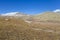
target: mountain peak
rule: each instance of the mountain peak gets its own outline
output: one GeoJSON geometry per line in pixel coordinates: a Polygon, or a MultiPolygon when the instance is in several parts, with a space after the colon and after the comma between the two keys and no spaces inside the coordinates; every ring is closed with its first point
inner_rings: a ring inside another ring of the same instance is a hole
{"type": "Polygon", "coordinates": [[[3,16],[12,16],[19,13],[20,12],[9,12],[11,13],[0,14],[3,16]]]}
{"type": "Polygon", "coordinates": [[[17,12],[11,12],[9,13],[1,14],[1,16],[30,16],[28,15],[23,13],[17,12]]]}

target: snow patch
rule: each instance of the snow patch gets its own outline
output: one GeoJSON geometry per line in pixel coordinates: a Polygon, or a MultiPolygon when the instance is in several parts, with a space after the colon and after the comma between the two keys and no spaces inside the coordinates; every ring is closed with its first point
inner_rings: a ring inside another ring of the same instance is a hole
{"type": "Polygon", "coordinates": [[[16,14],[16,13],[20,13],[18,12],[9,12],[11,13],[0,14],[3,16],[12,16],[16,14]]]}

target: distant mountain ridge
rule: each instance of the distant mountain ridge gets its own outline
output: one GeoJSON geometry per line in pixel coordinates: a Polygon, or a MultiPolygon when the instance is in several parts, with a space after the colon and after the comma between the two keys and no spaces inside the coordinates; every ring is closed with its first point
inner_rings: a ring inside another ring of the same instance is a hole
{"type": "Polygon", "coordinates": [[[22,18],[23,20],[32,21],[43,21],[50,22],[55,21],[60,22],[60,14],[59,10],[58,10],[51,12],[51,11],[40,13],[42,14],[34,15],[28,15],[23,13],[17,12],[12,12],[4,14],[2,14],[0,15],[5,17],[5,16],[9,17],[22,18]]]}
{"type": "Polygon", "coordinates": [[[9,12],[11,13],[0,14],[3,16],[30,16],[28,15],[23,13],[17,12],[9,12]]]}
{"type": "Polygon", "coordinates": [[[11,12],[9,13],[1,14],[2,17],[8,17],[12,18],[13,17],[18,18],[22,18],[22,19],[26,20],[31,16],[23,13],[17,12],[11,12]]]}

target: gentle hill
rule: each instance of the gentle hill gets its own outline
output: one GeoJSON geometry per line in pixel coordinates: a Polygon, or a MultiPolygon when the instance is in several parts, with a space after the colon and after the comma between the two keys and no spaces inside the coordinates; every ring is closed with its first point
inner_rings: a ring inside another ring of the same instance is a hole
{"type": "Polygon", "coordinates": [[[36,15],[33,16],[33,19],[39,21],[43,21],[54,22],[60,22],[60,14],[59,13],[51,12],[44,12],[44,13],[36,15]]]}

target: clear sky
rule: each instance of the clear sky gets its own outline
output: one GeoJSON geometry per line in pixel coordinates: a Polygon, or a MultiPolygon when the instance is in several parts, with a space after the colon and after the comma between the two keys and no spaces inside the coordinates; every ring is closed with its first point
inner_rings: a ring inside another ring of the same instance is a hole
{"type": "Polygon", "coordinates": [[[28,14],[35,14],[47,11],[51,11],[56,9],[60,9],[60,0],[0,0],[0,13],[15,12],[22,12],[28,14]]]}

